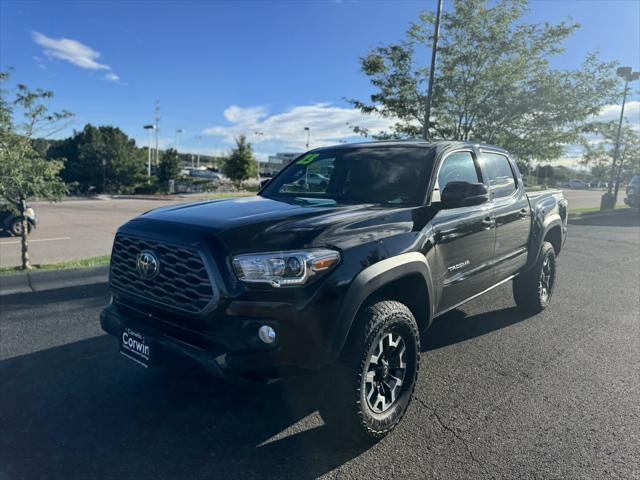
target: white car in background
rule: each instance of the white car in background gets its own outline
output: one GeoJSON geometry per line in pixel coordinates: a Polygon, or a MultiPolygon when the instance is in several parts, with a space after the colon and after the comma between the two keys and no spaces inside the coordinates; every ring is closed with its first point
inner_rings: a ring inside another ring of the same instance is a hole
{"type": "Polygon", "coordinates": [[[206,169],[192,169],[189,175],[194,177],[207,179],[212,180],[222,180],[223,176],[219,173],[206,169]]]}
{"type": "Polygon", "coordinates": [[[328,177],[322,174],[318,173],[311,173],[299,179],[298,183],[301,187],[309,189],[309,188],[316,187],[323,189],[327,187],[329,181],[328,177]]]}

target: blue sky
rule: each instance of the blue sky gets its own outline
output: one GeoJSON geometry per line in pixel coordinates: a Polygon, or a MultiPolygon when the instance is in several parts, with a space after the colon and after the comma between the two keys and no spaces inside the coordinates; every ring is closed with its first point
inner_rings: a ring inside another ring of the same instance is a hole
{"type": "MultiPolygon", "coordinates": [[[[37,2],[0,0],[0,68],[14,67],[13,80],[55,91],[54,107],[75,112],[74,121],[59,136],[81,128],[85,123],[117,125],[143,145],[147,141],[142,125],[152,122],[156,99],[161,103],[161,146],[174,146],[180,128],[179,149],[212,153],[229,149],[233,134],[244,131],[255,141],[254,131],[264,131],[256,148],[261,157],[270,153],[302,149],[306,140],[303,126],[310,126],[312,147],[349,138],[349,124],[358,123],[375,128],[384,127],[385,121],[372,117],[363,119],[348,107],[343,98],[365,98],[372,92],[367,80],[359,71],[358,59],[372,47],[401,39],[409,23],[424,9],[434,9],[436,1],[321,1],[151,2],[135,1],[37,2]]],[[[640,70],[640,1],[538,1],[532,1],[528,22],[556,22],[571,17],[583,26],[566,44],[567,52],[556,60],[557,65],[577,68],[588,51],[599,50],[602,59],[619,61],[640,70]]],[[[630,111],[636,117],[640,106],[635,95],[630,111]]],[[[617,109],[613,106],[606,113],[614,118],[617,109]]],[[[452,6],[445,0],[445,10],[452,6]]]]}

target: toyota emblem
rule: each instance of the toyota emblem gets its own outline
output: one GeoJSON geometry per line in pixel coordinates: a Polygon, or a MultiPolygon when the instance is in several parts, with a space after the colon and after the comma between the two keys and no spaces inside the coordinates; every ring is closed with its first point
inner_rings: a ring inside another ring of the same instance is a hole
{"type": "Polygon", "coordinates": [[[159,270],[159,263],[155,255],[151,251],[145,250],[139,253],[136,258],[136,268],[138,273],[140,277],[144,279],[149,280],[153,278],[158,274],[159,270]]]}

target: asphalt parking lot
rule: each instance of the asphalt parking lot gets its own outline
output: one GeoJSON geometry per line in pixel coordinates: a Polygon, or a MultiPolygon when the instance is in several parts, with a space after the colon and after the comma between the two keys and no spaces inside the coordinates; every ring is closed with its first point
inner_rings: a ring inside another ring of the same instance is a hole
{"type": "Polygon", "coordinates": [[[211,380],[197,372],[178,377],[162,369],[144,370],[118,354],[116,341],[100,332],[97,313],[109,299],[105,284],[0,297],[0,478],[303,478],[521,478],[640,479],[640,218],[632,212],[570,225],[569,239],[559,260],[559,279],[552,306],[540,315],[526,318],[516,310],[507,284],[437,320],[426,335],[419,383],[410,410],[398,430],[371,448],[354,448],[333,435],[323,424],[316,411],[316,398],[310,395],[309,378],[268,385],[237,385],[211,380]]]}
{"type": "MultiPolygon", "coordinates": [[[[65,201],[55,204],[44,202],[34,203],[40,224],[30,237],[30,257],[33,264],[43,264],[110,254],[113,240],[117,228],[130,219],[148,210],[164,206],[194,201],[188,198],[178,198],[174,200],[153,200],[122,198],[65,201]]],[[[4,232],[0,231],[0,267],[20,266],[20,242],[18,238],[10,237],[4,232]]],[[[602,191],[592,190],[567,190],[564,195],[569,199],[570,208],[598,207],[602,191]]],[[[622,193],[618,199],[622,201],[622,193]]]]}

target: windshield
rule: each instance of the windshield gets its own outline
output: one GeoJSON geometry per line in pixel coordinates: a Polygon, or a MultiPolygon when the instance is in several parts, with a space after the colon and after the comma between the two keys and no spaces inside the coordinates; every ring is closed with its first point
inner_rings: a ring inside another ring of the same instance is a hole
{"type": "Polygon", "coordinates": [[[413,146],[391,146],[389,147],[364,147],[349,149],[324,150],[305,154],[295,160],[266,186],[261,195],[269,198],[286,199],[311,202],[352,203],[374,203],[404,206],[422,205],[433,166],[433,149],[413,146]]]}

